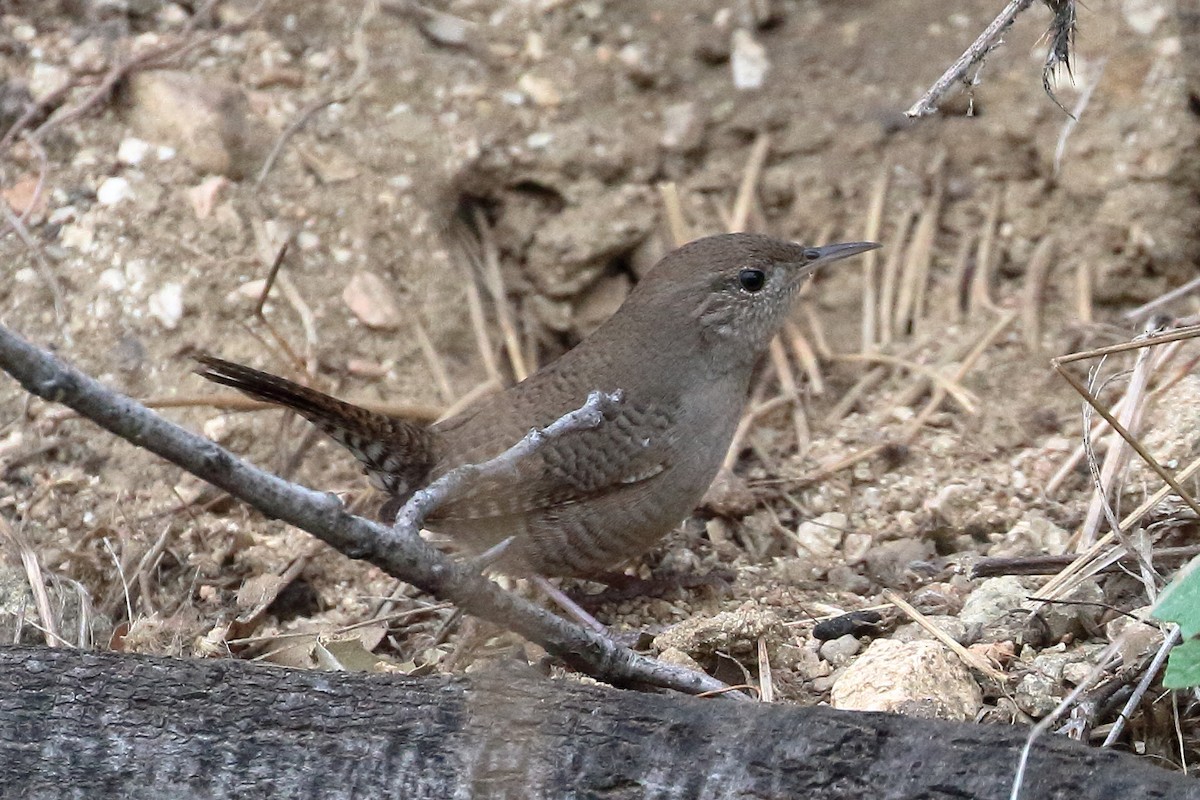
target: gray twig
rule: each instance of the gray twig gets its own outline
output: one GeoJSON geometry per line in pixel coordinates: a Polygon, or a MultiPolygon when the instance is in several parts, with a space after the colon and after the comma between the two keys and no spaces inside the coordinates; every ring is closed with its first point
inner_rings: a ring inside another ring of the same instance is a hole
{"type": "Polygon", "coordinates": [[[959,82],[973,83],[967,76],[968,71],[981,63],[987,55],[1001,43],[1001,37],[1018,15],[1029,7],[1035,0],[1010,0],[1001,12],[955,62],[905,114],[909,117],[927,116],[935,112],[942,97],[953,85],[959,82]]]}
{"type": "Polygon", "coordinates": [[[1182,637],[1180,626],[1172,624],[1168,628],[1168,633],[1158,651],[1130,697],[1122,709],[1104,741],[1101,747],[1111,747],[1121,735],[1127,722],[1131,717],[1151,684],[1162,668],[1171,650],[1180,643],[1182,637]]]}
{"type": "Polygon", "coordinates": [[[298,486],[244,462],[210,440],[175,425],[130,398],[108,388],[0,325],[0,367],[18,380],[32,394],[68,406],[113,433],[177,465],[247,503],[264,514],[303,529],[348,556],[364,560],[438,598],[450,601],[465,611],[520,634],[570,666],[593,677],[618,686],[655,686],[689,693],[722,692],[728,687],[704,674],[666,664],[638,654],[597,633],[586,630],[500,588],[470,564],[452,560],[416,535],[421,518],[472,477],[509,468],[548,438],[595,423],[604,404],[617,401],[612,395],[593,394],[584,406],[545,429],[532,431],[505,454],[484,464],[457,469],[411,499],[402,512],[404,520],[393,529],[347,513],[334,495],[298,486]]]}
{"type": "Polygon", "coordinates": [[[429,514],[456,493],[478,481],[513,471],[519,462],[533,453],[547,441],[573,431],[595,428],[602,422],[604,411],[620,403],[623,395],[620,391],[609,393],[592,391],[583,406],[566,414],[546,428],[530,430],[520,441],[498,456],[480,464],[460,466],[448,472],[423,489],[415,492],[397,514],[395,530],[404,536],[417,534],[429,514]]]}

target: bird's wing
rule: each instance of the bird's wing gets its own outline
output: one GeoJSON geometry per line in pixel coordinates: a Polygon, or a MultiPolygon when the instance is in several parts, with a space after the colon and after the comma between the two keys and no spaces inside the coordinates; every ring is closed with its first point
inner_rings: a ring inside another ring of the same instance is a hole
{"type": "Polygon", "coordinates": [[[570,505],[607,492],[651,480],[671,467],[673,417],[663,404],[641,404],[626,400],[605,411],[603,422],[594,428],[573,431],[546,441],[532,454],[518,461],[512,470],[487,478],[472,480],[435,512],[433,518],[443,520],[501,517],[570,505]]]}

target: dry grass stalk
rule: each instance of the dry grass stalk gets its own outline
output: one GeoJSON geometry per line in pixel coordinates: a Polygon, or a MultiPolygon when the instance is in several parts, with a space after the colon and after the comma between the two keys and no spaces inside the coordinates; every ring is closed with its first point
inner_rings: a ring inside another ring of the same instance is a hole
{"type": "Polygon", "coordinates": [[[317,366],[317,352],[319,344],[319,338],[315,315],[291,279],[285,274],[280,274],[277,281],[286,299],[298,316],[305,338],[305,352],[304,361],[305,369],[310,375],[315,374],[317,366]]]}
{"type": "Polygon", "coordinates": [[[519,382],[529,375],[525,361],[503,278],[498,250],[491,226],[482,209],[477,206],[473,208],[475,225],[480,237],[483,258],[482,262],[485,285],[491,297],[503,338],[505,348],[515,380],[519,382]]]}
{"type": "MultiPolygon", "coordinates": [[[[1085,454],[1085,445],[1081,442],[1064,461],[1047,483],[1043,493],[1048,497],[1053,497],[1061,487],[1063,482],[1072,475],[1085,454]]],[[[1110,433],[1107,422],[1101,418],[1094,420],[1088,436],[1092,441],[1098,441],[1110,433]]],[[[1114,414],[1121,414],[1124,407],[1125,398],[1118,398],[1112,409],[1114,414]]]]}
{"type": "Polygon", "coordinates": [[[1170,651],[1181,641],[1181,628],[1173,624],[1168,626],[1169,633],[1164,639],[1154,657],[1121,710],[1101,746],[1110,747],[1115,744],[1120,737],[1128,720],[1132,718],[1147,690],[1165,664],[1170,651]]]}
{"type": "Polygon", "coordinates": [[[354,69],[345,82],[323,97],[317,99],[304,108],[279,135],[259,171],[254,184],[256,189],[261,188],[288,140],[298,132],[319,111],[332,105],[349,101],[370,79],[370,50],[367,44],[366,29],[378,12],[378,4],[372,0],[367,0],[363,5],[351,38],[351,46],[346,49],[356,64],[354,69]]]}
{"type": "Polygon", "coordinates": [[[677,185],[673,182],[661,182],[657,186],[663,205],[669,231],[674,246],[678,247],[691,240],[692,235],[684,213],[677,185]]]}
{"type": "Polygon", "coordinates": [[[754,423],[761,417],[788,403],[788,398],[781,394],[764,401],[766,391],[774,372],[773,366],[768,365],[751,393],[747,406],[748,410],[739,421],[724,461],[722,465],[723,469],[732,470],[736,464],[746,438],[754,423]]]}
{"type": "MultiPolygon", "coordinates": [[[[812,343],[818,356],[822,359],[831,359],[834,355],[825,333],[824,326],[820,318],[808,304],[801,304],[801,311],[812,335],[812,343]]],[[[795,338],[795,334],[799,334],[799,328],[793,323],[789,322],[785,326],[784,331],[791,338],[795,338]]],[[[796,349],[794,343],[792,349],[796,349]]]]}
{"type": "Polygon", "coordinates": [[[821,482],[846,469],[862,461],[871,459],[880,454],[890,447],[890,443],[881,443],[848,455],[835,461],[824,464],[816,471],[800,478],[794,482],[803,485],[809,485],[821,482]]]}
{"type": "MultiPolygon", "coordinates": [[[[250,221],[255,240],[256,253],[260,263],[267,266],[268,271],[259,297],[254,308],[253,315],[270,335],[276,346],[284,353],[287,360],[292,367],[303,371],[310,376],[316,373],[314,368],[291,347],[290,342],[278,331],[265,314],[265,305],[278,279],[293,237],[290,231],[282,231],[282,238],[274,236],[269,232],[263,220],[256,217],[250,221]]],[[[262,337],[247,323],[246,327],[252,335],[262,341],[262,337]]]]}
{"type": "Polygon", "coordinates": [[[781,338],[777,336],[770,342],[769,355],[777,378],[781,388],[781,394],[792,407],[792,420],[798,450],[802,455],[806,450],[811,439],[801,396],[781,338]]]}
{"type": "MultiPolygon", "coordinates": [[[[863,254],[863,291],[862,314],[861,352],[866,353],[875,348],[878,342],[879,316],[879,254],[876,249],[863,254]]],[[[878,241],[882,228],[882,220],[891,170],[890,165],[885,162],[873,187],[868,212],[865,235],[866,241],[878,241]]]]}
{"type": "MultiPolygon", "coordinates": [[[[39,275],[51,293],[56,321],[64,341],[69,345],[73,344],[65,312],[65,297],[60,283],[45,252],[42,240],[30,233],[23,219],[15,214],[6,202],[0,202],[0,212],[32,256],[39,275]]],[[[31,201],[29,209],[36,207],[31,201]]]]}
{"type": "MultiPolygon", "coordinates": [[[[1016,311],[1008,311],[975,343],[949,378],[934,382],[930,399],[922,409],[903,430],[899,439],[898,444],[908,444],[917,436],[928,420],[938,409],[954,387],[959,386],[984,353],[1018,316],[1016,311]]],[[[816,482],[884,451],[892,443],[886,443],[873,446],[824,466],[815,473],[802,479],[804,483],[816,482]]],[[[860,384],[865,385],[882,378],[883,370],[879,369],[879,379],[874,378],[875,369],[860,379],[860,384]]],[[[844,415],[850,407],[840,404],[834,411],[844,415]]],[[[929,377],[922,375],[919,380],[922,392],[929,377]]]]}
{"type": "Polygon", "coordinates": [[[808,380],[809,390],[813,395],[820,396],[824,394],[825,388],[825,383],[817,356],[807,339],[799,329],[790,325],[785,325],[784,332],[792,353],[804,371],[808,380]]]}
{"type": "MultiPolygon", "coordinates": [[[[944,376],[953,366],[962,362],[972,350],[974,343],[969,340],[954,341],[951,346],[939,353],[935,361],[929,368],[944,376]]],[[[918,374],[915,380],[895,397],[891,403],[892,407],[900,407],[911,406],[923,397],[930,389],[929,381],[922,374],[918,374]]],[[[927,336],[921,339],[922,348],[913,347],[911,351],[918,351],[936,345],[927,336]]]]}
{"type": "Polygon", "coordinates": [[[1092,297],[1092,268],[1090,262],[1086,259],[1080,259],[1076,266],[1076,313],[1081,323],[1090,325],[1094,320],[1092,297]]]}
{"type": "Polygon", "coordinates": [[[168,522],[163,528],[161,533],[154,543],[143,555],[139,560],[133,571],[131,583],[139,589],[141,607],[146,615],[153,615],[156,611],[152,597],[152,581],[151,574],[160,561],[170,537],[173,526],[168,522]]]}
{"type": "Polygon", "coordinates": [[[444,362],[434,345],[425,327],[421,322],[419,318],[414,315],[413,320],[413,330],[419,347],[437,386],[440,398],[444,403],[450,403],[454,398],[454,394],[444,362]]]}
{"type": "Polygon", "coordinates": [[[504,385],[505,382],[500,372],[493,348],[479,288],[470,270],[462,270],[465,274],[463,282],[467,302],[468,312],[476,342],[477,350],[483,363],[485,371],[489,379],[499,385],[504,385]]]}
{"type": "Polygon", "coordinates": [[[1124,314],[1125,319],[1135,322],[1139,322],[1165,306],[1200,289],[1200,277],[1197,277],[1124,314]]]}
{"type": "Polygon", "coordinates": [[[919,626],[928,632],[949,649],[968,667],[986,676],[998,684],[1003,685],[1006,680],[1006,675],[979,656],[965,648],[892,590],[883,590],[882,597],[893,605],[919,626]]]}
{"type": "Polygon", "coordinates": [[[1022,330],[1026,346],[1031,351],[1038,351],[1041,341],[1041,332],[1042,312],[1045,301],[1045,291],[1047,279],[1054,262],[1055,242],[1053,235],[1048,233],[1039,243],[1031,256],[1027,266],[1021,303],[1022,313],[1022,330]]]}
{"type": "Polygon", "coordinates": [[[968,270],[971,264],[972,251],[977,241],[975,234],[967,234],[960,240],[951,271],[950,284],[952,291],[947,294],[951,304],[951,308],[947,309],[947,318],[958,324],[962,323],[966,316],[966,310],[969,304],[968,270]]]}
{"type": "Polygon", "coordinates": [[[1093,667],[1089,672],[1058,705],[1054,710],[1040,720],[1031,728],[1022,751],[1014,777],[1010,800],[1020,800],[1022,787],[1032,746],[1035,740],[1047,732],[1055,723],[1084,693],[1095,685],[1099,677],[1109,669],[1113,660],[1124,646],[1132,629],[1127,629],[1118,639],[1108,644],[1096,657],[1093,667]]]}
{"type": "MultiPolygon", "coordinates": [[[[1130,449],[1119,440],[1115,440],[1108,449],[1096,480],[1096,484],[1084,523],[1079,533],[1077,549],[1085,549],[1094,542],[1101,519],[1106,513],[1115,521],[1115,516],[1108,505],[1111,497],[1119,495],[1123,484],[1124,475],[1129,461],[1130,449]]],[[[1152,374],[1153,350],[1148,348],[1140,351],[1123,398],[1123,407],[1119,418],[1121,423],[1133,436],[1137,435],[1146,406],[1147,394],[1146,390],[1152,374]]]]}
{"type": "Polygon", "coordinates": [[[922,376],[934,386],[942,387],[948,396],[958,404],[963,411],[971,415],[978,413],[978,398],[963,386],[947,378],[936,368],[896,356],[880,353],[850,354],[834,357],[839,360],[882,364],[898,367],[922,376]]]}
{"type": "MultiPolygon", "coordinates": [[[[1047,483],[1043,492],[1048,498],[1056,494],[1065,480],[1072,475],[1085,454],[1085,445],[1080,442],[1047,483]]],[[[1196,359],[1189,359],[1175,369],[1167,379],[1157,383],[1149,393],[1149,399],[1153,400],[1172,387],[1184,376],[1191,373],[1196,363],[1196,359]]],[[[1167,343],[1154,353],[1151,372],[1156,373],[1165,368],[1172,362],[1182,346],[1182,340],[1167,343]]],[[[1096,443],[1106,436],[1102,449],[1107,450],[1118,438],[1111,431],[1106,420],[1097,417],[1093,422],[1088,438],[1096,443]]],[[[1119,418],[1123,414],[1127,398],[1123,396],[1116,400],[1109,411],[1119,418]]]]}
{"type": "Polygon", "coordinates": [[[774,702],[775,697],[774,693],[772,672],[767,644],[765,637],[759,637],[757,641],[757,656],[759,676],[759,701],[767,703],[774,702]]]}
{"type": "Polygon", "coordinates": [[[1068,140],[1090,102],[1094,92],[1102,79],[1107,63],[1106,57],[1095,68],[1095,75],[1084,88],[1061,130],[1056,145],[1054,155],[1054,176],[1058,176],[1068,140]]]}
{"type": "Polygon", "coordinates": [[[764,132],[759,134],[756,138],[746,165],[726,230],[732,232],[746,231],[749,220],[758,183],[770,146],[770,136],[764,132]]]}
{"type": "Polygon", "coordinates": [[[917,211],[909,210],[903,214],[897,227],[894,239],[894,246],[889,253],[883,268],[879,298],[880,344],[886,346],[891,344],[898,314],[896,307],[896,294],[902,260],[909,245],[909,241],[917,215],[917,211]]]}
{"type": "Polygon", "coordinates": [[[523,349],[525,356],[526,366],[532,375],[540,369],[539,349],[539,327],[531,300],[527,295],[519,299],[518,304],[519,314],[522,321],[523,349]]]}
{"type": "Polygon", "coordinates": [[[1002,184],[994,192],[993,199],[981,228],[970,292],[968,296],[968,316],[986,309],[993,311],[998,308],[989,296],[996,252],[996,240],[1006,187],[1002,184]]]}
{"type": "Polygon", "coordinates": [[[59,622],[52,610],[45,578],[36,553],[21,532],[11,526],[4,517],[0,515],[0,533],[18,553],[31,591],[46,645],[50,647],[71,646],[59,633],[59,622]]]}
{"type": "Polygon", "coordinates": [[[448,407],[440,412],[434,419],[438,421],[448,419],[458,414],[480,398],[493,393],[499,392],[504,388],[501,383],[489,378],[481,382],[460,397],[448,407]]]}
{"type": "MultiPolygon", "coordinates": [[[[1018,317],[1015,311],[1008,311],[989,329],[958,367],[950,380],[951,384],[960,384],[979,359],[1000,335],[1018,317]]],[[[947,395],[947,389],[942,385],[938,385],[933,388],[932,395],[926,405],[905,428],[902,437],[906,443],[911,440],[940,406],[947,395]]]]}
{"type": "Polygon", "coordinates": [[[1172,342],[1200,338],[1200,324],[1189,324],[1150,336],[1090,350],[1075,353],[1055,358],[1054,363],[1065,365],[1077,361],[1136,350],[1172,342]]]}
{"type": "Polygon", "coordinates": [[[933,190],[922,211],[909,243],[900,275],[892,321],[893,337],[903,337],[912,330],[917,320],[923,316],[934,240],[943,203],[945,157],[944,153],[938,156],[931,168],[933,190]]]}
{"type": "Polygon", "coordinates": [[[930,199],[927,211],[918,225],[909,255],[914,261],[914,269],[912,291],[911,328],[927,315],[927,300],[935,239],[944,205],[945,185],[944,168],[945,158],[940,156],[936,169],[934,194],[930,199]]]}
{"type": "Polygon", "coordinates": [[[1177,495],[1196,513],[1200,516],[1200,505],[1168,471],[1148,452],[1140,441],[1128,431],[1092,393],[1078,377],[1065,368],[1067,364],[1096,355],[1103,355],[1135,349],[1146,348],[1187,338],[1195,338],[1200,332],[1193,326],[1186,330],[1175,331],[1083,353],[1078,353],[1052,359],[1051,364],[1058,374],[1071,385],[1090,406],[1107,421],[1110,426],[1177,495]]]}
{"type": "MultiPolygon", "coordinates": [[[[1079,554],[1078,558],[1048,581],[1039,591],[1039,596],[1046,599],[1056,599],[1068,595],[1081,581],[1098,573],[1111,564],[1128,555],[1123,544],[1119,543],[1114,533],[1110,532],[1101,536],[1085,551],[1079,554]]],[[[1171,486],[1163,486],[1150,497],[1120,521],[1119,529],[1128,530],[1137,524],[1172,492],[1171,486]]],[[[1177,481],[1186,481],[1200,472],[1200,458],[1196,458],[1176,475],[1177,481]]]]}
{"type": "Polygon", "coordinates": [[[849,390],[843,394],[837,403],[827,414],[825,420],[827,424],[834,425],[841,421],[853,408],[862,397],[882,381],[887,374],[887,370],[880,367],[876,367],[863,374],[849,390]]]}

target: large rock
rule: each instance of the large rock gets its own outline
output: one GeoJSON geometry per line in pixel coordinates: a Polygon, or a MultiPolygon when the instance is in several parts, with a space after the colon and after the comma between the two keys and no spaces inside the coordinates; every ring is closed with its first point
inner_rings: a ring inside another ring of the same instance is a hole
{"type": "Polygon", "coordinates": [[[965,666],[939,643],[931,641],[898,642],[891,640],[877,640],[834,681],[831,696],[832,707],[839,709],[901,713],[919,717],[966,721],[973,720],[982,705],[982,691],[965,666]]]}

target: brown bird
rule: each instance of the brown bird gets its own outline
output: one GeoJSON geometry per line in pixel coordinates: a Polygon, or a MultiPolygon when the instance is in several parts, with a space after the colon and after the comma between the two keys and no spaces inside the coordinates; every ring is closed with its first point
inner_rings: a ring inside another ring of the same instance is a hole
{"type": "Polygon", "coordinates": [[[457,466],[483,462],[511,447],[533,427],[544,427],[583,405],[591,391],[622,392],[624,400],[608,411],[601,425],[551,439],[517,466],[516,474],[475,484],[434,511],[425,526],[449,535],[473,552],[482,552],[512,537],[496,567],[512,574],[589,577],[599,574],[647,551],[695,508],[721,465],[744,407],[755,367],[783,322],[803,281],[816,267],[873,249],[879,244],[862,242],[807,247],[756,234],[738,233],[702,238],[669,253],[640,281],[612,317],[574,349],[502,393],[483,398],[455,417],[428,426],[366,410],[281,378],[210,356],[201,356],[198,374],[259,399],[294,409],[355,454],[375,486],[391,496],[382,513],[390,518],[411,494],[457,466]]]}

